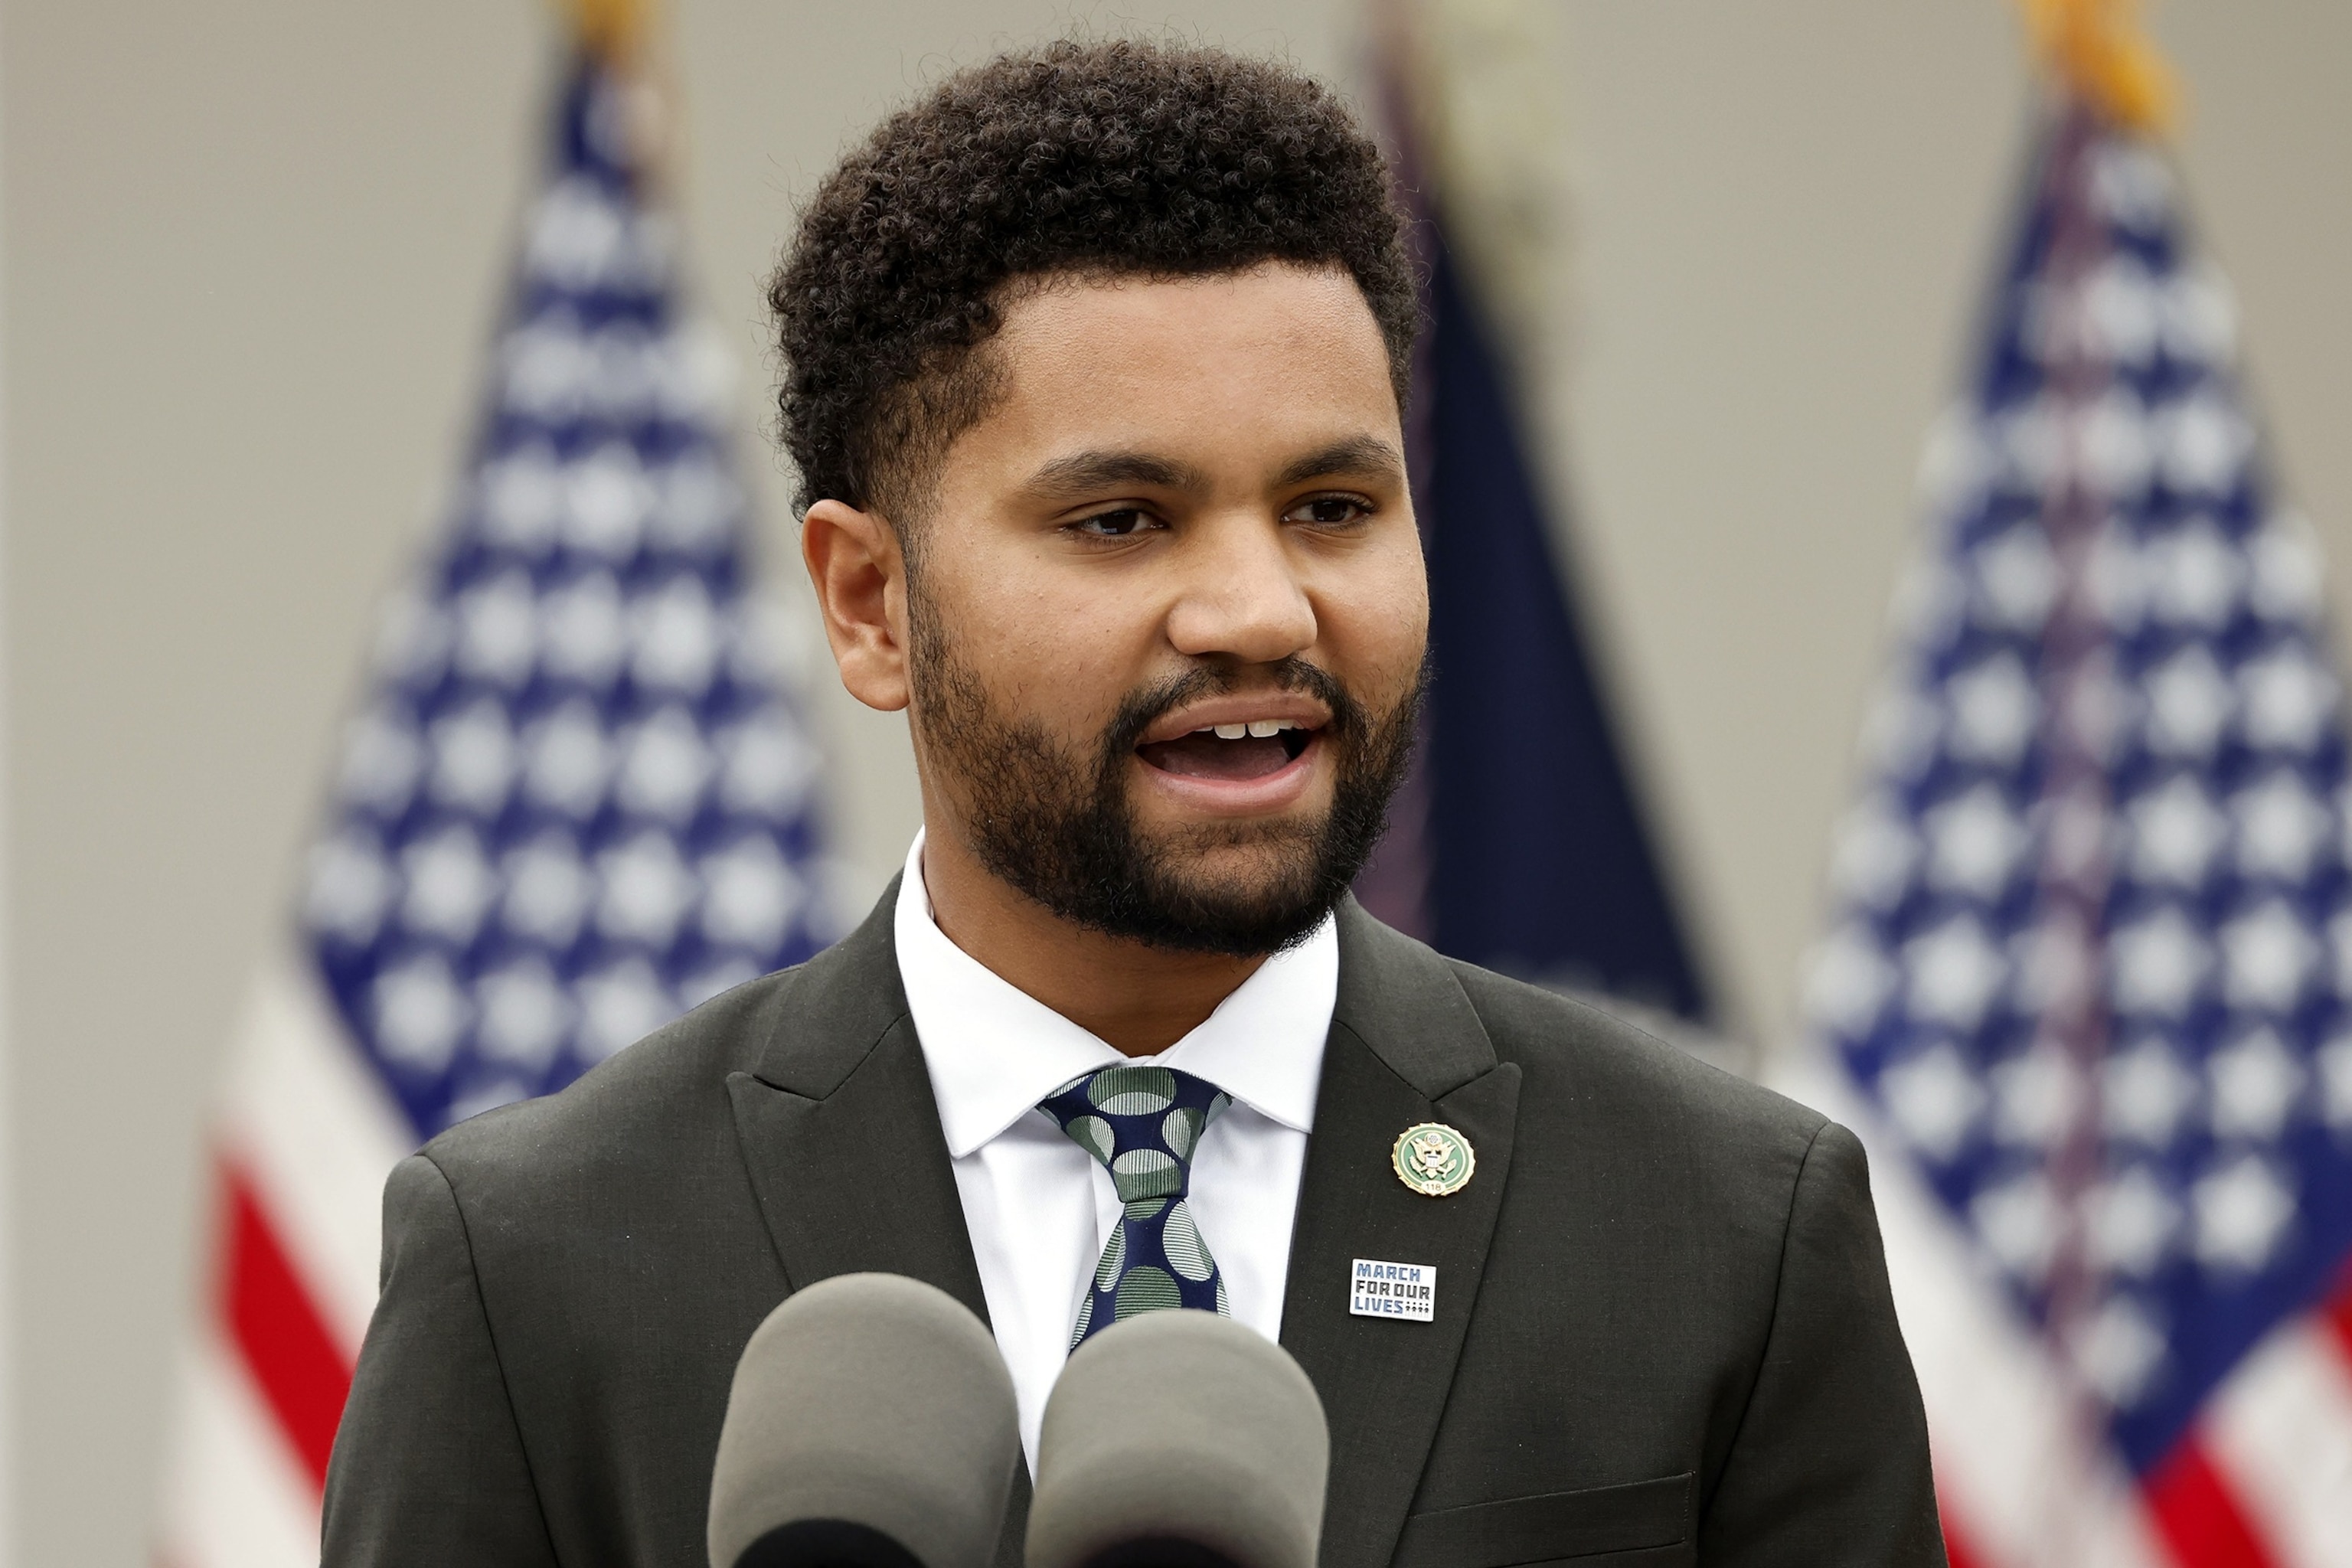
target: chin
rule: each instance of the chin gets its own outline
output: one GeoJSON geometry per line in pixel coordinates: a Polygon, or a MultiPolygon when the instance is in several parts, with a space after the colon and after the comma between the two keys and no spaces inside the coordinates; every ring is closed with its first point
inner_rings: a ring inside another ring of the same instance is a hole
{"type": "Polygon", "coordinates": [[[1255,958],[1285,950],[1317,929],[1344,889],[1348,868],[1329,866],[1324,823],[1301,815],[1268,820],[1128,826],[1123,857],[1099,864],[1080,882],[1031,890],[1055,914],[1107,934],[1160,949],[1255,958]]]}
{"type": "Polygon", "coordinates": [[[1168,885],[1204,903],[1256,905],[1315,877],[1319,823],[1309,820],[1193,826],[1150,837],[1150,848],[1158,870],[1168,885]]]}

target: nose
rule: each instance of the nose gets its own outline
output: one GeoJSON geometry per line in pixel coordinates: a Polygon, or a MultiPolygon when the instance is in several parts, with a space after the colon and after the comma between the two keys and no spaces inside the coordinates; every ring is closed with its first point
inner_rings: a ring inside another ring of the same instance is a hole
{"type": "Polygon", "coordinates": [[[1194,658],[1223,658],[1246,663],[1271,663],[1304,652],[1317,641],[1317,616],[1276,521],[1235,516],[1197,528],[1181,555],[1182,584],[1167,618],[1167,636],[1177,652],[1194,658]]]}

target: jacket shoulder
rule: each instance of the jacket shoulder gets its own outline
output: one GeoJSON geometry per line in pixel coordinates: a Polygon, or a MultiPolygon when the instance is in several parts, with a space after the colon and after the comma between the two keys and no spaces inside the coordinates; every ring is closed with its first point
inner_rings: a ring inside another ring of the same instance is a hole
{"type": "Polygon", "coordinates": [[[749,1073],[793,1091],[823,1093],[850,1070],[905,1005],[889,931],[896,883],[856,931],[803,963],[753,979],[712,998],[604,1062],[556,1094],[488,1111],[441,1132],[422,1152],[442,1169],[462,1199],[483,1185],[520,1193],[548,1183],[572,1184],[591,1177],[612,1181],[659,1171],[667,1181],[715,1139],[734,1149],[730,1079],[749,1073]]]}
{"type": "Polygon", "coordinates": [[[1447,963],[1485,1027],[1499,1060],[1517,1062],[1527,1076],[1537,1113],[1559,1096],[1574,1099],[1580,1108],[1632,1133],[1665,1137],[1723,1149],[1803,1152],[1829,1121],[1815,1110],[1704,1061],[1592,1004],[1452,959],[1447,963]]]}
{"type": "Polygon", "coordinates": [[[426,1143],[421,1152],[442,1171],[461,1200],[494,1193],[519,1197],[538,1189],[605,1184],[656,1169],[673,1172],[680,1160],[714,1137],[733,1138],[727,1079],[753,1068],[780,1014],[789,1014],[800,969],[764,975],[715,997],[612,1057],[554,1094],[492,1110],[452,1126],[426,1143]]]}

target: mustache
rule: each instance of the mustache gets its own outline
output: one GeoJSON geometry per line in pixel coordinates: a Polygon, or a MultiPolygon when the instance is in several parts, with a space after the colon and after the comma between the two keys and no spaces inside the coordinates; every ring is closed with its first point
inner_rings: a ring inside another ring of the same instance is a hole
{"type": "Polygon", "coordinates": [[[1270,684],[1277,691],[1307,694],[1322,703],[1332,716],[1326,731],[1336,738],[1361,735],[1367,728],[1367,711],[1340,680],[1320,667],[1295,655],[1264,666],[1201,665],[1135,690],[1124,699],[1104,732],[1104,751],[1113,758],[1132,752],[1145,731],[1170,711],[1195,700],[1270,684]],[[1245,682],[1244,670],[1255,677],[1245,682]]]}

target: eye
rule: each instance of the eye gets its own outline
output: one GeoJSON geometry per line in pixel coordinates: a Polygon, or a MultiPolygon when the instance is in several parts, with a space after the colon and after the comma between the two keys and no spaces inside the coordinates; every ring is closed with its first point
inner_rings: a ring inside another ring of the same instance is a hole
{"type": "Polygon", "coordinates": [[[1126,539],[1160,526],[1158,521],[1140,508],[1124,507],[1098,513],[1066,525],[1069,530],[1085,536],[1104,539],[1126,539]]]}
{"type": "Polygon", "coordinates": [[[1372,507],[1363,498],[1342,495],[1328,495],[1311,498],[1294,506],[1284,517],[1284,521],[1328,527],[1345,526],[1364,521],[1371,514],[1372,507]]]}

